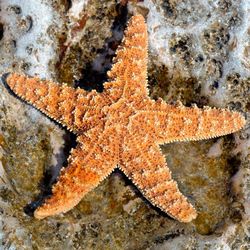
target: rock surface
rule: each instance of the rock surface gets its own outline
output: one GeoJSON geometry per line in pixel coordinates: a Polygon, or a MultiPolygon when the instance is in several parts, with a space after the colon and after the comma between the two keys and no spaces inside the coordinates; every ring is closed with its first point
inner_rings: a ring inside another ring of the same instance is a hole
{"type": "MultiPolygon", "coordinates": [[[[33,209],[48,192],[67,156],[69,148],[73,145],[73,140],[69,133],[23,102],[12,95],[0,84],[0,217],[1,223],[0,236],[2,249],[192,249],[250,249],[250,176],[249,125],[243,130],[235,134],[207,141],[171,144],[162,146],[162,150],[182,192],[187,195],[199,212],[199,217],[190,224],[183,224],[170,218],[152,207],[126,178],[119,171],[115,172],[97,188],[86,196],[78,206],[66,214],[39,221],[29,215],[33,209]]],[[[181,101],[186,105],[196,104],[201,107],[205,105],[220,107],[228,107],[245,113],[249,120],[250,102],[250,76],[249,23],[250,1],[236,0],[195,1],[163,0],[128,1],[62,0],[29,0],[25,1],[9,0],[1,0],[0,7],[0,74],[10,71],[21,72],[51,79],[90,90],[94,88],[100,92],[116,48],[119,44],[128,18],[134,13],[142,13],[147,21],[149,36],[149,87],[152,98],[160,97],[169,102],[181,101]]]]}

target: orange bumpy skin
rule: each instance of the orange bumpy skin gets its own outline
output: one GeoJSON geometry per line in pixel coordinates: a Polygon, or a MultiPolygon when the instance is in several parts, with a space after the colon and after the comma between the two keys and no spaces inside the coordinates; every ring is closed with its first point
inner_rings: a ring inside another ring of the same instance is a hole
{"type": "Polygon", "coordinates": [[[150,202],[161,209],[172,217],[182,222],[189,222],[197,216],[196,210],[179,190],[177,184],[172,178],[164,157],[161,152],[158,144],[168,143],[174,141],[201,140],[232,133],[242,128],[246,122],[243,116],[237,112],[232,112],[226,109],[187,107],[180,105],[169,105],[160,99],[156,101],[150,99],[148,95],[147,84],[147,29],[144,19],[140,14],[131,18],[125,33],[121,46],[118,48],[112,69],[108,73],[109,81],[105,83],[103,94],[95,91],[87,92],[81,89],[77,89],[47,81],[15,74],[10,74],[6,77],[5,81],[14,93],[78,135],[78,145],[72,151],[68,161],[68,168],[63,168],[57,182],[53,187],[51,197],[47,199],[43,205],[36,210],[34,215],[38,219],[68,211],[78,203],[86,193],[93,189],[117,167],[127,175],[150,202]]]}

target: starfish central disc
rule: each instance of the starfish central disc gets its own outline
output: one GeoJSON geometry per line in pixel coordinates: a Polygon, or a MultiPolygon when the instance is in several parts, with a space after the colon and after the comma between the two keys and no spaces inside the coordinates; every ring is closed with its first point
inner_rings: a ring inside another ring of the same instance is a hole
{"type": "Polygon", "coordinates": [[[133,108],[131,103],[127,103],[126,101],[122,100],[119,101],[113,104],[109,107],[105,107],[104,110],[104,112],[106,116],[106,126],[110,126],[114,125],[118,127],[120,124],[122,127],[127,126],[128,126],[130,119],[130,117],[136,114],[135,109],[133,108]]]}

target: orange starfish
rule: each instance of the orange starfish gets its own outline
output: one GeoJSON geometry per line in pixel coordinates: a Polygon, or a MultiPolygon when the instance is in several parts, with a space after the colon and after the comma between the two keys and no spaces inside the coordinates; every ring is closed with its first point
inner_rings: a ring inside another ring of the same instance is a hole
{"type": "Polygon", "coordinates": [[[114,64],[108,75],[110,80],[104,84],[104,90],[101,94],[95,91],[87,92],[82,89],[77,89],[47,81],[15,74],[6,74],[3,79],[13,92],[49,116],[65,126],[77,135],[77,147],[71,151],[67,168],[63,168],[57,182],[53,187],[51,197],[47,199],[43,205],[36,210],[34,216],[38,219],[68,211],[78,204],[85,194],[93,189],[117,167],[133,182],[150,202],[174,218],[182,222],[189,222],[197,216],[196,210],[179,191],[177,184],[171,177],[171,173],[167,166],[158,144],[169,143],[175,141],[182,141],[206,139],[235,132],[244,126],[245,120],[239,113],[230,111],[226,109],[187,107],[180,105],[168,105],[160,99],[156,101],[150,99],[148,95],[147,84],[147,29],[144,19],[140,14],[131,18],[121,45],[118,49],[114,64]]]}

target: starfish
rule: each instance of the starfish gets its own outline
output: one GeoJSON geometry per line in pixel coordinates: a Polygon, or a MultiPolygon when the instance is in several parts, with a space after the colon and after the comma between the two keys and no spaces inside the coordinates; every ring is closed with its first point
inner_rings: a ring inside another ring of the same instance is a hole
{"type": "Polygon", "coordinates": [[[237,112],[232,112],[226,109],[219,109],[206,107],[201,109],[196,106],[186,107],[181,104],[169,105],[161,99],[155,101],[149,98],[147,86],[147,51],[148,47],[147,28],[143,16],[135,15],[130,20],[121,44],[117,50],[112,69],[108,73],[109,80],[104,85],[104,90],[101,94],[93,90],[89,92],[79,88],[71,88],[65,84],[61,85],[48,80],[43,80],[13,73],[5,74],[2,79],[7,86],[18,96],[35,107],[48,116],[65,126],[71,131],[77,135],[77,146],[72,150],[68,160],[68,167],[62,168],[58,180],[52,189],[52,195],[35,211],[34,216],[38,219],[68,211],[78,204],[85,195],[92,190],[116,168],[120,169],[136,186],[150,202],[172,217],[182,222],[189,222],[197,217],[196,210],[183,194],[179,191],[177,183],[172,179],[170,171],[158,145],[175,141],[202,140],[235,132],[243,127],[245,123],[244,117],[237,112]]]}

